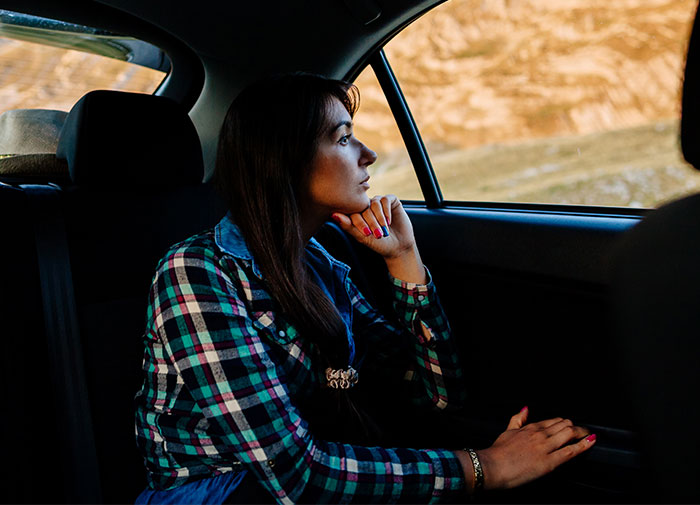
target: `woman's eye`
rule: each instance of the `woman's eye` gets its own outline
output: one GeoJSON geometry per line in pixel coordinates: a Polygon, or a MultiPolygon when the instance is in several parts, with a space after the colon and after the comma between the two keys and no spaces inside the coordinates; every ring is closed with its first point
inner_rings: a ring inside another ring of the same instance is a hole
{"type": "Polygon", "coordinates": [[[346,145],[348,143],[349,139],[351,136],[350,134],[342,136],[339,140],[338,143],[342,145],[346,145]]]}

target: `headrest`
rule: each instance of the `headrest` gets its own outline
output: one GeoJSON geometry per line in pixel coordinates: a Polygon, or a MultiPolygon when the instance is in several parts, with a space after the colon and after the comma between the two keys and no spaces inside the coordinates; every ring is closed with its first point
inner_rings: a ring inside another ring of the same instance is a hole
{"type": "Polygon", "coordinates": [[[0,116],[0,154],[26,155],[43,154],[55,154],[61,129],[68,114],[64,111],[43,109],[19,109],[4,111],[0,116]]]}
{"type": "Polygon", "coordinates": [[[80,186],[127,187],[131,188],[194,185],[201,183],[203,176],[203,165],[201,148],[198,135],[186,111],[179,104],[168,98],[153,95],[100,90],[87,93],[72,108],[61,131],[57,152],[57,158],[67,160],[73,183],[80,186]]]}

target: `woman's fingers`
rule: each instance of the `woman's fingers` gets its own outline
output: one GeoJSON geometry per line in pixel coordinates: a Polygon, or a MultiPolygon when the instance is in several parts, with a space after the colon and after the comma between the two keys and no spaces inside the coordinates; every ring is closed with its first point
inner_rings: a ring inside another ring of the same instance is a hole
{"type": "Polygon", "coordinates": [[[393,195],[386,195],[386,197],[382,198],[380,201],[382,205],[382,209],[385,217],[389,226],[391,225],[392,211],[392,206],[397,198],[393,195]]]}
{"type": "Polygon", "coordinates": [[[555,450],[574,440],[582,439],[590,434],[590,431],[585,428],[571,425],[572,426],[561,426],[560,430],[549,436],[546,442],[552,452],[555,450]]]}
{"type": "Polygon", "coordinates": [[[573,422],[569,419],[555,418],[557,419],[547,420],[540,423],[536,423],[539,429],[541,429],[549,436],[550,436],[558,432],[564,428],[573,426],[573,422]],[[553,422],[556,420],[558,422],[553,422]]]}
{"type": "Polygon", "coordinates": [[[374,235],[378,238],[389,235],[387,218],[386,218],[382,202],[383,198],[381,197],[375,197],[371,199],[369,207],[364,211],[362,212],[362,216],[368,224],[374,235]]]}
{"type": "MultiPolygon", "coordinates": [[[[385,215],[385,205],[383,202],[384,198],[376,197],[371,200],[370,206],[362,212],[353,214],[349,216],[339,213],[334,213],[331,217],[340,225],[343,230],[353,234],[354,238],[359,238],[368,237],[372,235],[377,238],[381,238],[389,235],[388,226],[388,220],[385,215]]],[[[390,203],[388,203],[390,209],[390,203]]]]}
{"type": "Polygon", "coordinates": [[[415,248],[415,240],[411,223],[399,199],[395,195],[376,196],[371,199],[368,207],[357,213],[345,214],[339,211],[331,214],[331,218],[337,222],[343,230],[349,233],[359,242],[385,258],[395,258],[407,252],[411,253],[415,248]]]}
{"type": "Polygon", "coordinates": [[[569,424],[571,421],[566,420],[560,417],[556,417],[558,418],[549,419],[537,422],[532,424],[531,427],[539,430],[544,429],[550,428],[550,427],[562,422],[568,421],[569,424]]]}
{"type": "Polygon", "coordinates": [[[527,419],[528,411],[528,406],[524,406],[518,414],[512,416],[507,427],[507,430],[520,429],[525,423],[527,419]]]}
{"type": "Polygon", "coordinates": [[[590,435],[574,444],[567,445],[557,450],[550,454],[550,461],[553,465],[552,468],[556,468],[567,461],[589,449],[595,444],[596,439],[596,435],[590,435]]]}
{"type": "Polygon", "coordinates": [[[369,236],[373,234],[368,224],[360,214],[353,214],[350,216],[353,226],[364,236],[369,236]]]}
{"type": "Polygon", "coordinates": [[[357,214],[350,217],[340,213],[333,213],[331,216],[334,221],[345,231],[351,234],[356,240],[360,240],[369,234],[369,229],[362,218],[356,219],[357,214]]]}

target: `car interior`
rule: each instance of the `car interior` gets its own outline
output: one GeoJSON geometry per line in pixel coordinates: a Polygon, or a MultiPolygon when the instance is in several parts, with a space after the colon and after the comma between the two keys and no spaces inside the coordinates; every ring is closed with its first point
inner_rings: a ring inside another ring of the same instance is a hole
{"type": "MultiPolygon", "coordinates": [[[[656,208],[455,201],[444,197],[418,126],[382,47],[442,0],[324,0],[247,2],[124,0],[0,0],[0,9],[123,34],[150,43],[165,54],[134,51],[168,74],[153,94],[106,90],[89,91],[63,114],[37,110],[33,114],[0,116],[0,145],[16,156],[0,158],[0,203],[4,246],[0,250],[0,310],[5,346],[2,354],[4,451],[1,489],[5,503],[131,503],[146,484],[143,462],[134,442],[133,398],[141,382],[142,340],[148,290],[155,266],[169,246],[217,223],[226,211],[211,185],[219,128],[231,101],[246,84],[265,74],[303,70],[352,81],[369,65],[374,71],[402,137],[424,199],[404,201],[424,263],[429,267],[454,333],[466,373],[467,409],[454,413],[423,413],[387,401],[393,414],[382,421],[391,427],[396,445],[487,448],[524,404],[530,407],[531,421],[564,416],[598,434],[594,448],[538,481],[516,489],[482,494],[482,502],[576,503],[689,502],[700,500],[698,449],[698,341],[694,337],[700,303],[697,230],[700,223],[700,197],[692,195],[656,208]]],[[[384,262],[329,221],[316,237],[332,254],[352,267],[351,276],[365,296],[385,312],[391,309],[384,262]]],[[[699,168],[698,29],[696,24],[688,47],[683,86],[681,144],[686,161],[699,168]]]]}

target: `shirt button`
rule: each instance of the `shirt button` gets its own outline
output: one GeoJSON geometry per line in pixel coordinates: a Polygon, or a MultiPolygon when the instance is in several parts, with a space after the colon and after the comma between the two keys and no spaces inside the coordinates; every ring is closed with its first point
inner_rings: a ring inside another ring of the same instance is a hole
{"type": "Polygon", "coordinates": [[[417,296],[418,301],[423,301],[425,298],[425,296],[421,294],[417,296]]]}
{"type": "Polygon", "coordinates": [[[286,336],[286,332],[284,330],[280,330],[278,333],[278,334],[280,337],[284,337],[286,336]]]}
{"type": "Polygon", "coordinates": [[[275,466],[275,461],[272,459],[271,459],[267,460],[267,462],[268,466],[272,468],[273,467],[275,466]]]}

